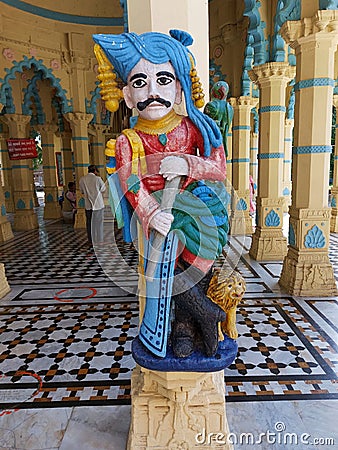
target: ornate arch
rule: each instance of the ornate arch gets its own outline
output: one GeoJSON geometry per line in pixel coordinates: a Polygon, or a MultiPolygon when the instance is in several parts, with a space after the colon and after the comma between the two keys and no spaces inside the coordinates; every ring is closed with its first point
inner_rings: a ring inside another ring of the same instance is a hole
{"type": "MultiPolygon", "coordinates": [[[[91,96],[90,100],[86,99],[86,112],[87,114],[91,114],[93,115],[93,119],[91,121],[92,124],[96,124],[98,123],[97,118],[97,113],[98,101],[101,101],[100,89],[97,85],[94,91],[90,91],[91,96]]],[[[106,109],[105,108],[101,114],[101,121],[100,123],[104,125],[110,125],[111,113],[106,109]]],[[[95,83],[98,85],[99,81],[95,83]]]]}
{"type": "Polygon", "coordinates": [[[44,65],[42,60],[38,60],[34,57],[29,58],[26,56],[24,56],[22,61],[18,62],[14,61],[11,69],[5,68],[6,75],[4,79],[0,79],[1,86],[0,89],[0,102],[7,106],[6,99],[6,93],[10,88],[10,81],[15,79],[17,73],[22,73],[24,69],[30,69],[33,65],[37,71],[41,71],[43,78],[50,80],[52,87],[54,87],[56,91],[56,94],[60,99],[61,106],[63,115],[65,113],[72,112],[73,109],[72,104],[72,99],[68,100],[66,96],[67,91],[63,89],[60,83],[61,80],[54,75],[52,69],[49,69],[44,65]]]}
{"type": "Polygon", "coordinates": [[[249,17],[248,35],[251,35],[253,38],[254,60],[254,64],[257,65],[264,64],[267,60],[266,42],[263,31],[266,26],[265,22],[261,20],[260,12],[259,9],[261,5],[260,1],[252,0],[244,0],[245,4],[245,7],[243,15],[249,17]]]}

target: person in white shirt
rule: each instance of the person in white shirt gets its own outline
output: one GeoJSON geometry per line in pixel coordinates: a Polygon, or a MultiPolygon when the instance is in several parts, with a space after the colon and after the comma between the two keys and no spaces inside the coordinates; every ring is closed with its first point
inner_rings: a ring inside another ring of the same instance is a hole
{"type": "Polygon", "coordinates": [[[105,185],[96,166],[91,164],[88,168],[88,174],[82,177],[79,182],[79,188],[85,198],[85,202],[86,224],[88,240],[90,245],[103,242],[103,230],[104,208],[104,202],[102,194],[106,189],[105,185]]]}

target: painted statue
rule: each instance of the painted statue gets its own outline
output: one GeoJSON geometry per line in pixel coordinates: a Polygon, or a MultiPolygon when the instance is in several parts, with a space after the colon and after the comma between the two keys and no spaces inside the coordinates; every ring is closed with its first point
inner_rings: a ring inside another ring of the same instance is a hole
{"type": "Polygon", "coordinates": [[[140,275],[146,281],[146,303],[138,338],[149,352],[159,358],[165,358],[169,347],[175,358],[187,358],[196,351],[207,357],[214,357],[218,347],[218,324],[226,320],[226,312],[206,295],[213,272],[213,265],[226,243],[228,230],[227,195],[224,185],[226,174],[226,163],[221,133],[216,123],[197,108],[203,106],[203,93],[195,68],[193,56],[187,47],[192,44],[192,37],[186,32],[171,29],[170,35],[154,32],[141,34],[129,33],[118,35],[94,35],[95,51],[99,64],[101,94],[108,108],[115,109],[123,96],[128,107],[136,110],[138,115],[132,128],[124,130],[116,140],[110,140],[107,145],[108,154],[111,158],[110,170],[115,177],[114,193],[122,193],[118,216],[121,224],[128,228],[127,210],[130,206],[137,216],[138,224],[142,229],[144,250],[141,254],[140,275]],[[187,116],[176,114],[174,106],[182,102],[182,91],[184,95],[187,116]],[[125,85],[122,95],[117,86],[112,66],[125,85]]]}
{"type": "Polygon", "coordinates": [[[228,133],[233,117],[233,108],[229,102],[227,102],[227,98],[229,91],[229,85],[224,81],[217,81],[213,86],[211,90],[211,101],[207,103],[205,107],[204,112],[215,121],[220,129],[223,139],[223,145],[228,158],[227,139],[228,133]]]}

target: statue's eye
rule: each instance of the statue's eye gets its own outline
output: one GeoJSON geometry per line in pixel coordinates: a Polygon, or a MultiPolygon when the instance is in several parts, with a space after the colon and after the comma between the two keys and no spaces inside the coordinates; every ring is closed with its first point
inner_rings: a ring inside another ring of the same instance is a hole
{"type": "Polygon", "coordinates": [[[229,284],[228,287],[230,289],[232,289],[232,284],[229,284]]]}
{"type": "Polygon", "coordinates": [[[137,79],[135,79],[132,83],[132,87],[137,88],[141,88],[145,86],[147,85],[145,84],[147,84],[145,80],[141,78],[137,79]]]}
{"type": "Polygon", "coordinates": [[[161,76],[157,79],[157,83],[162,86],[170,84],[173,80],[172,78],[165,76],[161,76]]]}

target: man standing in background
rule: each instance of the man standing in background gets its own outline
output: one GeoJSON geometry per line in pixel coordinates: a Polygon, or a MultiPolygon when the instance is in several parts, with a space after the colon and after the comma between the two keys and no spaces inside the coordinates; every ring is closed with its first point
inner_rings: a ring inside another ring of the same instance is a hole
{"type": "Polygon", "coordinates": [[[88,240],[90,245],[103,242],[103,230],[104,208],[104,202],[102,194],[106,188],[97,168],[94,164],[88,167],[88,174],[82,177],[79,182],[79,188],[85,198],[85,202],[86,224],[88,240]]]}

